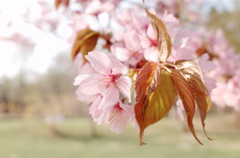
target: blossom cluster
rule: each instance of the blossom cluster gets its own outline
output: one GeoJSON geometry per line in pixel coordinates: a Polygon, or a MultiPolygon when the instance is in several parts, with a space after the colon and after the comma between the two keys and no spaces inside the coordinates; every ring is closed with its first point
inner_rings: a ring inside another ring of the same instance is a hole
{"type": "MultiPolygon", "coordinates": [[[[128,121],[132,123],[134,127],[138,128],[136,121],[134,110],[135,94],[133,89],[136,76],[131,76],[131,71],[137,72],[146,62],[157,62],[159,57],[159,53],[156,34],[147,16],[139,12],[140,8],[126,9],[122,12],[117,11],[119,6],[112,2],[112,7],[108,6],[107,9],[95,7],[93,6],[101,4],[102,6],[109,5],[109,2],[101,1],[93,1],[82,13],[96,17],[107,12],[112,16],[112,21],[114,21],[114,28],[107,27],[100,31],[106,38],[106,33],[109,29],[112,30],[112,35],[108,40],[109,49],[101,51],[91,51],[85,56],[80,55],[76,58],[76,62],[81,63],[79,67],[79,74],[75,80],[74,85],[78,86],[76,93],[80,101],[90,105],[89,112],[93,118],[93,120],[99,124],[109,124],[111,131],[118,133],[122,132],[128,121]],[[86,58],[86,62],[84,62],[84,58],[86,58]],[[119,29],[113,29],[117,27],[119,29]]],[[[199,63],[199,67],[201,71],[209,92],[215,87],[215,80],[208,76],[208,72],[215,68],[215,65],[209,60],[209,56],[206,54],[199,58],[196,54],[197,48],[194,42],[194,37],[191,32],[183,28],[180,23],[179,19],[171,13],[166,12],[158,12],[152,8],[151,12],[159,17],[164,24],[171,39],[172,46],[171,49],[171,54],[166,62],[171,63],[182,60],[195,60],[199,63]]],[[[182,108],[182,105],[176,104],[181,108],[182,108]]],[[[182,115],[180,111],[179,115],[182,115]]]]}
{"type": "Polygon", "coordinates": [[[105,123],[110,125],[111,130],[117,133],[121,133],[127,122],[130,120],[134,121],[134,111],[133,106],[128,104],[124,104],[124,99],[120,100],[120,95],[129,100],[130,103],[131,99],[130,94],[131,79],[127,75],[128,68],[122,64],[117,58],[112,55],[108,55],[102,52],[92,51],[85,57],[90,63],[94,71],[92,74],[85,74],[77,76],[75,80],[74,85],[80,86],[79,87],[76,93],[79,100],[83,102],[92,104],[89,111],[93,118],[98,124],[105,123]]]}
{"type": "Polygon", "coordinates": [[[240,54],[236,53],[233,47],[230,46],[228,42],[225,38],[223,33],[221,30],[217,30],[215,34],[205,30],[206,29],[201,29],[196,35],[195,41],[195,45],[198,50],[196,54],[201,55],[204,53],[209,54],[211,60],[216,66],[216,68],[207,74],[209,76],[217,80],[216,88],[212,91],[211,96],[213,102],[217,105],[221,107],[229,106],[233,108],[238,111],[240,110],[240,98],[239,94],[240,90],[240,86],[239,82],[240,76],[239,77],[240,71],[240,54]]]}
{"type": "MultiPolygon", "coordinates": [[[[139,128],[135,118],[134,107],[136,96],[134,89],[137,72],[148,62],[159,62],[159,47],[155,29],[144,10],[145,8],[158,17],[163,23],[166,30],[170,37],[171,45],[171,53],[166,62],[170,64],[174,64],[178,61],[192,60],[198,63],[204,82],[213,102],[217,105],[234,107],[236,110],[240,110],[240,96],[239,98],[240,86],[239,82],[240,76],[240,55],[236,54],[234,49],[230,47],[221,30],[219,30],[214,34],[202,28],[198,29],[193,32],[188,29],[182,24],[186,21],[190,21],[194,23],[200,22],[204,22],[204,18],[194,10],[194,5],[201,5],[202,1],[198,0],[185,0],[181,1],[167,0],[163,1],[155,0],[149,2],[145,0],[145,4],[134,1],[114,0],[55,0],[55,7],[59,10],[56,11],[53,4],[49,4],[46,0],[38,0],[37,5],[40,11],[39,17],[35,19],[27,12],[31,12],[31,8],[22,14],[19,21],[22,27],[24,22],[28,28],[35,26],[37,30],[41,30],[44,32],[50,32],[58,37],[65,38],[71,45],[74,41],[82,47],[77,49],[74,53],[74,62],[79,65],[78,75],[75,79],[74,85],[78,87],[76,93],[78,99],[89,106],[89,113],[97,124],[108,124],[111,130],[117,133],[121,133],[128,122],[132,123],[134,127],[139,128]],[[76,42],[79,31],[81,36],[85,35],[84,40],[76,42]],[[63,37],[62,30],[70,30],[71,33],[63,37]],[[86,53],[80,52],[83,50],[88,52],[86,53]],[[91,45],[96,42],[96,46],[91,45]]],[[[16,32],[11,32],[10,37],[4,38],[15,42],[33,46],[35,43],[28,39],[32,38],[29,33],[26,38],[22,33],[21,29],[16,32]]],[[[183,120],[183,107],[182,103],[179,99],[176,103],[179,115],[183,120]]],[[[14,28],[16,24],[9,21],[8,24],[10,31],[14,28]]]]}

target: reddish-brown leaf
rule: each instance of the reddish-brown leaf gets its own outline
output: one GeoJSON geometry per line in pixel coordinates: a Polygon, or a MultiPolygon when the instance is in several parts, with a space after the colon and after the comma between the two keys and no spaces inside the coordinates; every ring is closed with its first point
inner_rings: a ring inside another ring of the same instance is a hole
{"type": "Polygon", "coordinates": [[[205,121],[204,123],[207,113],[209,110],[211,106],[211,100],[208,94],[207,88],[206,87],[201,78],[202,77],[195,73],[191,74],[187,73],[185,74],[189,76],[188,78],[187,78],[194,93],[194,96],[199,109],[201,120],[201,121],[203,128],[204,132],[208,139],[212,140],[212,139],[208,137],[206,132],[205,129],[205,121]]]}
{"type": "MultiPolygon", "coordinates": [[[[152,90],[153,92],[154,86],[154,84],[156,89],[156,84],[158,84],[158,82],[156,80],[154,83],[154,76],[158,76],[156,75],[161,73],[157,72],[161,70],[156,70],[158,65],[157,63],[153,62],[147,62],[140,70],[137,77],[135,86],[136,94],[136,102],[143,106],[146,99],[149,95],[152,90]],[[151,88],[150,85],[153,85],[151,88]]],[[[159,81],[160,79],[160,75],[159,75],[158,79],[159,81]]]]}
{"type": "Polygon", "coordinates": [[[159,56],[159,60],[165,62],[170,55],[171,53],[172,46],[171,39],[164,24],[163,23],[156,15],[152,14],[146,9],[145,10],[147,14],[150,19],[150,21],[155,32],[157,41],[158,47],[160,53],[159,56]]]}
{"type": "Polygon", "coordinates": [[[65,6],[66,7],[70,6],[69,5],[69,0],[55,0],[55,8],[58,9],[61,4],[65,6]]]}
{"type": "Polygon", "coordinates": [[[178,63],[178,67],[181,71],[187,80],[188,80],[189,84],[190,85],[194,95],[194,97],[199,109],[201,120],[204,132],[208,139],[212,140],[212,139],[208,137],[206,132],[205,129],[205,123],[204,123],[207,113],[209,110],[211,106],[211,100],[208,93],[206,86],[205,86],[201,72],[196,62],[192,61],[179,61],[178,63]]]}
{"type": "Polygon", "coordinates": [[[201,74],[199,73],[201,73],[198,65],[195,61],[181,60],[177,60],[179,61],[175,61],[177,62],[175,63],[177,67],[177,69],[181,70],[185,70],[183,71],[191,73],[193,72],[201,74]]]}
{"type": "Polygon", "coordinates": [[[170,109],[172,106],[174,102],[175,93],[174,86],[171,76],[166,70],[162,69],[161,69],[160,65],[157,64],[152,62],[149,62],[143,66],[138,75],[136,82],[136,100],[135,111],[136,119],[139,125],[140,129],[139,137],[140,141],[140,145],[146,144],[142,141],[143,133],[146,127],[157,122],[166,115],[166,114],[170,109]]]}
{"type": "Polygon", "coordinates": [[[195,131],[192,121],[195,113],[195,100],[193,92],[191,87],[188,81],[181,72],[182,71],[178,70],[172,69],[172,73],[173,81],[174,81],[177,92],[181,99],[185,110],[187,115],[187,120],[189,128],[196,140],[202,145],[203,145],[197,137],[195,131]]]}
{"type": "Polygon", "coordinates": [[[58,9],[60,4],[61,4],[61,0],[55,0],[55,8],[58,9]]]}
{"type": "Polygon", "coordinates": [[[76,37],[74,44],[72,48],[72,59],[74,60],[79,52],[81,52],[84,59],[85,61],[85,55],[87,55],[89,51],[92,51],[95,47],[97,43],[97,41],[99,37],[99,32],[97,32],[87,28],[88,29],[86,29],[79,31],[76,37]]]}

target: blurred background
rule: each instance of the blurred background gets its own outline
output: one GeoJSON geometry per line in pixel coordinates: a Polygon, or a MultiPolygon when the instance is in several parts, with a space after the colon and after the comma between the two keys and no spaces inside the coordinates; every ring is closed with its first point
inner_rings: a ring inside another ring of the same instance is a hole
{"type": "MultiPolygon", "coordinates": [[[[206,129],[212,141],[207,140],[202,130],[199,117],[194,120],[196,131],[204,146],[199,145],[188,130],[185,122],[181,122],[173,108],[166,118],[146,130],[144,139],[148,144],[142,147],[139,146],[138,133],[135,129],[129,126],[119,135],[110,132],[109,128],[104,125],[99,126],[93,122],[88,113],[88,108],[78,101],[75,94],[76,87],[73,86],[73,82],[78,72],[78,65],[71,61],[71,50],[75,34],[85,23],[81,21],[77,23],[77,12],[70,14],[63,7],[56,10],[54,0],[10,0],[6,1],[0,0],[0,158],[39,158],[94,157],[127,157],[138,158],[150,156],[154,158],[194,157],[199,158],[205,157],[240,158],[240,114],[233,107],[225,106],[224,107],[213,105],[206,120],[206,129]]],[[[240,9],[240,4],[238,0],[201,0],[197,12],[205,19],[205,23],[191,22],[191,26],[202,25],[213,32],[221,28],[230,46],[234,48],[236,52],[240,52],[240,9]]],[[[187,18],[182,17],[182,21],[189,25],[187,18]]],[[[142,3],[139,1],[131,1],[131,4],[142,3]]],[[[78,7],[73,5],[69,8],[74,10],[78,7]]],[[[89,24],[93,23],[89,19],[89,24]]]]}

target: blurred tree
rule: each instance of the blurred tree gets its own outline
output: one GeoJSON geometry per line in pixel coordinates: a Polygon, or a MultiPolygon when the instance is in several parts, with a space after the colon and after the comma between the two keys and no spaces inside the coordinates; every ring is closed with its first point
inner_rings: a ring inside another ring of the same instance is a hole
{"type": "Polygon", "coordinates": [[[240,37],[240,28],[239,30],[240,23],[240,19],[239,21],[240,15],[240,1],[238,0],[234,0],[236,1],[233,1],[235,7],[233,11],[227,11],[219,12],[214,8],[212,8],[212,9],[209,16],[209,20],[207,24],[207,25],[210,29],[215,30],[219,29],[219,28],[223,30],[225,35],[231,46],[235,47],[237,53],[238,52],[239,54],[240,50],[240,44],[239,46],[240,37]]]}
{"type": "MultiPolygon", "coordinates": [[[[26,59],[30,60],[32,58],[23,58],[24,55],[19,58],[17,58],[16,62],[19,62],[19,72],[13,77],[0,77],[0,113],[10,114],[13,113],[22,115],[28,117],[41,117],[45,116],[49,114],[60,113],[66,116],[86,116],[87,109],[79,105],[80,104],[77,100],[74,92],[76,88],[72,84],[76,73],[74,67],[71,67],[71,59],[69,55],[65,52],[60,52],[53,60],[51,65],[48,69],[44,74],[39,74],[31,69],[25,65],[26,59]]],[[[21,53],[17,54],[20,55],[21,53]]]]}

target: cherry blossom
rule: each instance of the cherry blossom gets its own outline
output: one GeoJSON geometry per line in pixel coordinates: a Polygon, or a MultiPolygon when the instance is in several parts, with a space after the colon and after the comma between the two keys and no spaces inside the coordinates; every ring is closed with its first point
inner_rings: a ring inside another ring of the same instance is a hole
{"type": "Polygon", "coordinates": [[[132,32],[127,32],[123,39],[123,42],[114,43],[111,47],[112,52],[115,54],[116,58],[122,62],[126,62],[130,65],[134,67],[136,67],[136,65],[143,57],[142,53],[143,51],[140,41],[137,35],[136,35],[132,32]]]}
{"type": "MultiPolygon", "coordinates": [[[[127,68],[118,61],[114,56],[105,54],[105,53],[95,51],[91,51],[86,57],[87,61],[88,60],[95,71],[93,74],[91,74],[79,84],[80,91],[85,94],[90,95],[92,95],[100,93],[103,97],[103,102],[108,104],[100,104],[98,108],[99,109],[105,109],[111,106],[117,102],[119,98],[119,91],[127,98],[128,98],[130,102],[130,93],[131,79],[126,76],[127,72],[127,68]]],[[[81,75],[77,77],[81,77],[83,75],[81,75]]]]}
{"type": "Polygon", "coordinates": [[[134,107],[130,105],[124,104],[120,101],[118,101],[118,102],[109,108],[104,110],[99,110],[96,106],[96,104],[91,105],[90,110],[90,114],[92,114],[92,116],[95,122],[96,122],[99,124],[106,123],[104,124],[109,124],[109,126],[111,131],[119,134],[120,133],[121,133],[127,124],[127,122],[135,119],[134,116],[135,116],[134,111],[134,107]]]}
{"type": "MultiPolygon", "coordinates": [[[[110,130],[116,133],[121,133],[122,131],[125,127],[128,121],[132,121],[135,126],[137,125],[135,124],[134,123],[135,119],[134,108],[133,106],[127,104],[123,104],[122,101],[119,101],[105,109],[99,108],[101,106],[108,103],[110,101],[108,100],[104,100],[102,94],[101,96],[100,91],[99,91],[93,94],[89,95],[82,93],[80,88],[78,88],[76,92],[77,95],[79,100],[86,103],[92,103],[89,109],[89,114],[91,114],[94,121],[98,124],[103,124],[101,123],[109,124],[110,128],[110,130]]],[[[75,80],[74,85],[79,86],[77,85],[81,86],[81,82],[82,82],[90,76],[88,75],[80,75],[75,78],[75,80]]]]}
{"type": "MultiPolygon", "coordinates": [[[[66,5],[67,9],[61,16],[57,12],[53,11],[54,7],[44,1],[39,0],[40,17],[34,20],[27,10],[20,19],[21,23],[25,22],[29,25],[35,25],[37,29],[43,32],[49,32],[59,37],[59,31],[62,23],[67,23],[68,28],[72,34],[62,38],[70,43],[72,43],[77,32],[87,28],[91,29],[99,34],[99,38],[96,47],[85,56],[80,55],[74,60],[74,64],[78,64],[78,75],[75,79],[74,84],[77,88],[76,93],[78,100],[89,105],[89,113],[97,124],[108,124],[111,131],[118,133],[122,132],[128,121],[132,122],[133,126],[137,127],[133,110],[135,97],[134,91],[130,91],[131,87],[133,90],[137,74],[147,61],[158,62],[159,52],[155,32],[149,19],[146,15],[142,3],[131,3],[130,1],[112,0],[95,0],[91,1],[83,0],[76,0],[66,5]],[[102,13],[106,13],[108,17],[108,24],[101,26],[102,22],[100,17],[102,13]],[[93,26],[89,19],[93,19],[97,24],[97,28],[93,26]],[[128,77],[128,72],[134,71],[134,77],[128,77]],[[93,51],[101,49],[102,52],[93,51]],[[130,105],[131,101],[133,105],[130,105]]],[[[193,60],[198,63],[202,74],[202,78],[213,101],[217,105],[222,107],[229,106],[239,111],[240,98],[238,94],[240,93],[239,83],[240,75],[240,57],[230,45],[225,38],[223,32],[219,29],[215,34],[201,27],[193,31],[189,30],[183,23],[187,19],[193,22],[204,22],[204,18],[192,9],[197,4],[201,5],[201,1],[197,0],[184,0],[182,4],[175,0],[162,1],[154,0],[148,3],[155,5],[144,6],[162,21],[170,37],[172,45],[171,54],[165,63],[170,64],[174,64],[179,60],[193,60]]],[[[11,38],[3,38],[24,44],[34,44],[28,34],[24,37],[19,30],[15,33],[11,33],[11,38]]],[[[181,102],[177,101],[177,112],[183,121],[182,111],[183,109],[181,102]]],[[[11,30],[15,24],[10,21],[7,27],[11,30]]]]}
{"type": "MultiPolygon", "coordinates": [[[[190,39],[190,32],[187,31],[179,28],[179,22],[172,14],[168,14],[166,11],[164,14],[160,16],[160,17],[164,24],[170,36],[172,44],[172,52],[169,58],[168,59],[169,61],[174,62],[178,60],[191,60],[195,59],[193,57],[195,49],[192,45],[192,43],[190,39]]],[[[158,61],[158,57],[159,51],[158,53],[156,38],[155,33],[151,25],[151,23],[148,27],[146,35],[139,35],[139,37],[142,43],[142,47],[145,49],[144,54],[144,58],[149,61],[154,61],[154,62],[158,61]]]]}
{"type": "Polygon", "coordinates": [[[144,54],[144,58],[149,61],[154,61],[154,62],[158,61],[158,56],[159,52],[157,48],[157,44],[156,37],[154,31],[151,24],[150,26],[149,24],[147,31],[147,35],[146,37],[141,35],[139,35],[140,38],[142,43],[142,47],[145,49],[144,54]]]}
{"type": "Polygon", "coordinates": [[[106,124],[109,124],[110,128],[111,131],[117,133],[121,133],[124,128],[131,117],[131,119],[134,119],[135,114],[134,111],[134,107],[130,105],[124,104],[120,101],[112,107],[110,108],[106,111],[105,112],[106,117],[105,118],[106,124]]]}
{"type": "Polygon", "coordinates": [[[102,2],[98,0],[93,0],[85,10],[84,12],[85,14],[97,16],[99,14],[103,12],[109,12],[113,10],[114,9],[114,5],[112,3],[106,2],[102,2]]]}
{"type": "Polygon", "coordinates": [[[209,55],[207,54],[203,54],[205,55],[202,55],[198,61],[198,64],[200,68],[202,73],[203,73],[203,78],[205,83],[209,93],[210,91],[211,93],[212,89],[216,88],[216,80],[210,77],[209,78],[209,73],[210,71],[215,69],[216,68],[216,64],[212,63],[214,62],[209,61],[209,55]]]}

